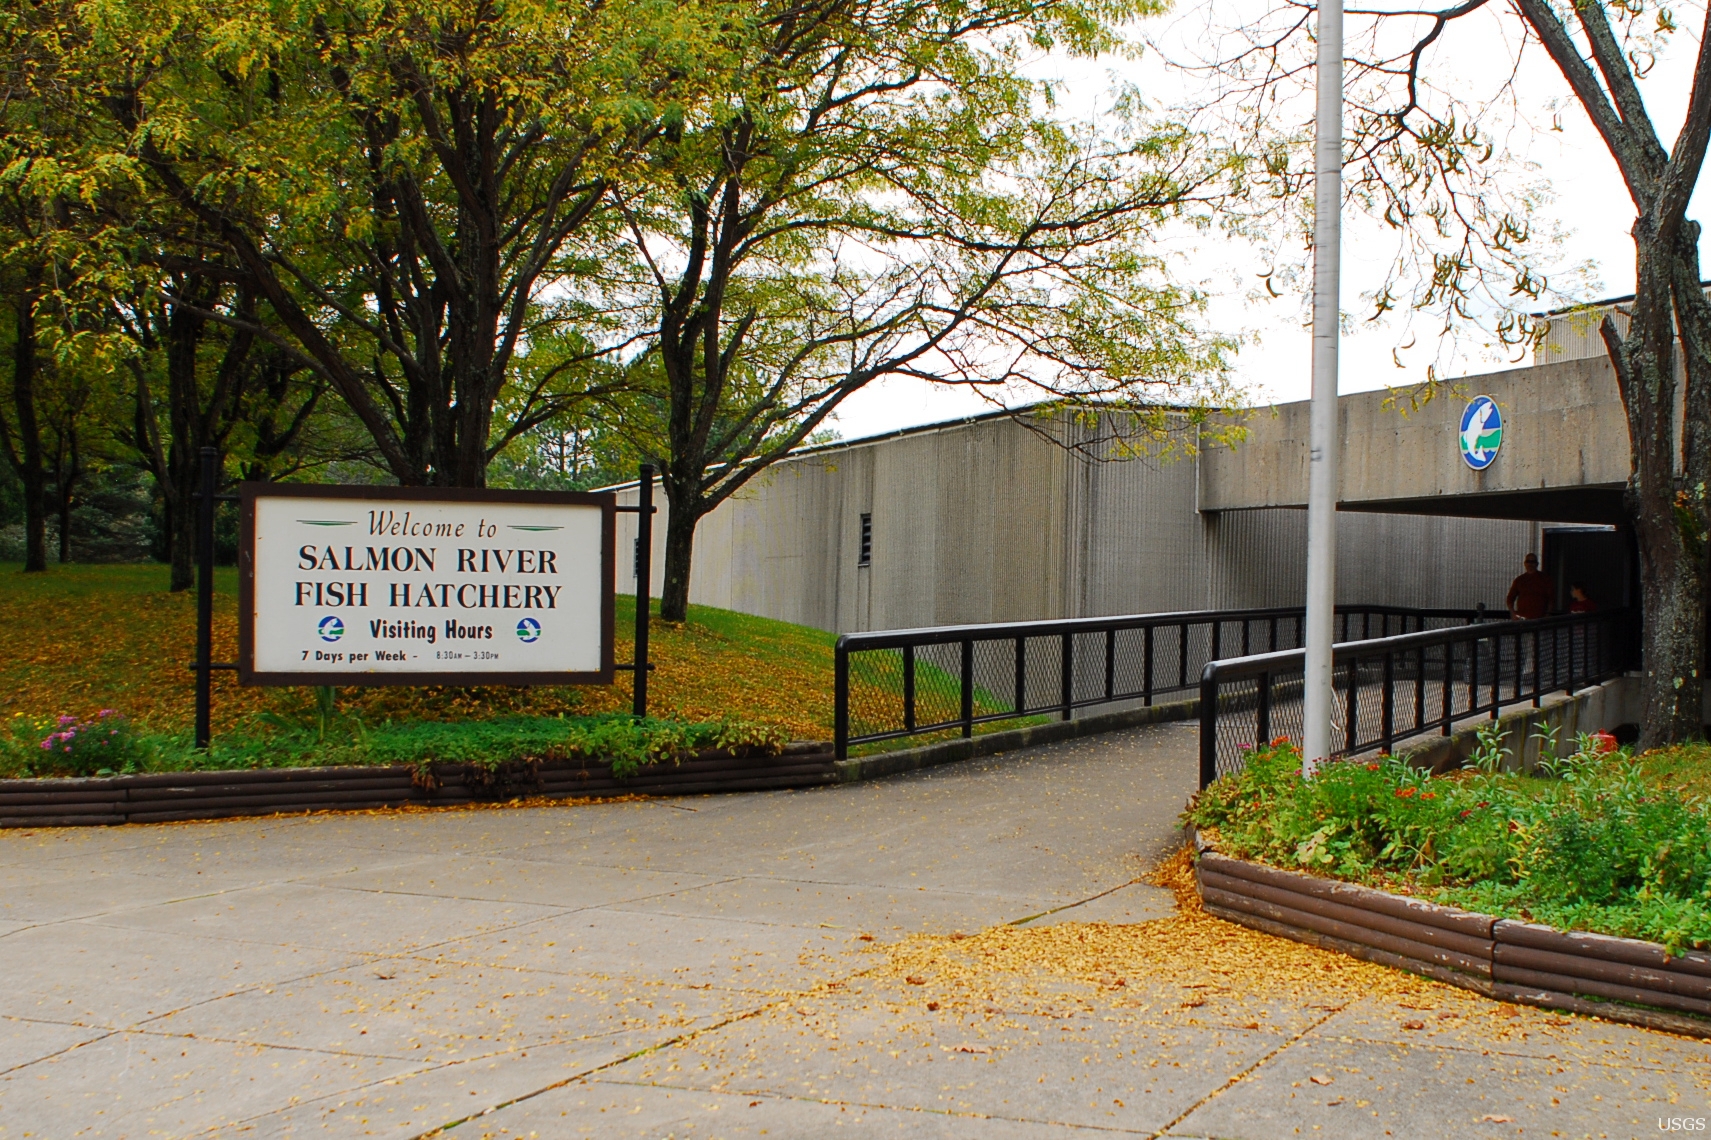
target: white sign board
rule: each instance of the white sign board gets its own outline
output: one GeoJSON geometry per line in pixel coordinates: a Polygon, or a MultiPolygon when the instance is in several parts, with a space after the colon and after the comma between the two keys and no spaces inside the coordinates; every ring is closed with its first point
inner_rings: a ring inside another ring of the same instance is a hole
{"type": "Polygon", "coordinates": [[[240,489],[243,512],[240,613],[240,680],[246,684],[543,684],[610,683],[613,670],[613,495],[603,494],[247,484],[240,489]]]}

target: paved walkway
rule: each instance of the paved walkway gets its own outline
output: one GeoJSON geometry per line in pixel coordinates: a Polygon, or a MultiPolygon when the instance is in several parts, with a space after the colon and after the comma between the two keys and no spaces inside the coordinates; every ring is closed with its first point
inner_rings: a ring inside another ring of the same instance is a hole
{"type": "MultiPolygon", "coordinates": [[[[959,982],[972,1001],[923,1002],[924,983],[886,968],[898,946],[1002,923],[1137,922],[1173,913],[1169,892],[1133,881],[1169,845],[1195,770],[1193,728],[1168,725],[836,789],[535,809],[331,816],[154,827],[0,833],[0,1136],[422,1136],[457,1122],[448,1137],[882,1136],[1053,1137],[1108,1132],[1179,1136],[1655,1136],[1659,1117],[1711,1118],[1711,1047],[1659,1034],[1503,1007],[1436,986],[1400,1010],[1388,996],[1236,1003],[1251,961],[1180,964],[1223,981],[1187,982],[1167,969],[1110,982],[1123,1001],[1095,1000],[1062,972],[1027,984],[1062,999],[1018,1010],[978,973],[959,982]]],[[[1133,933],[1065,924],[1036,936],[1068,945],[1163,930],[1157,923],[1133,933]]],[[[1343,970],[1328,956],[1305,969],[1343,970]]]]}

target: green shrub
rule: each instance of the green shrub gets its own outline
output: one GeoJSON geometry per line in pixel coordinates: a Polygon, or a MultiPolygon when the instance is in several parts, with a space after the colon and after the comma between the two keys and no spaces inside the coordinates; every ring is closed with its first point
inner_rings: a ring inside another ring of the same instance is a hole
{"type": "Polygon", "coordinates": [[[146,765],[150,749],[134,730],[126,717],[111,709],[103,709],[87,719],[65,715],[48,724],[21,717],[12,719],[4,740],[0,740],[0,758],[4,758],[9,774],[23,776],[88,776],[137,770],[146,765]]]}
{"type": "Polygon", "coordinates": [[[134,734],[121,716],[106,715],[87,722],[68,717],[56,726],[15,717],[0,735],[0,775],[15,777],[89,775],[102,772],[213,770],[333,765],[424,766],[438,762],[473,764],[491,770],[507,762],[564,760],[611,764],[618,777],[633,775],[644,766],[675,761],[701,748],[748,748],[776,755],[787,738],[782,728],[731,719],[700,724],[611,713],[580,717],[511,717],[469,721],[390,723],[370,727],[354,717],[336,715],[323,704],[300,722],[269,713],[258,716],[245,730],[216,737],[209,751],[196,751],[187,733],[147,737],[134,734]]]}
{"type": "Polygon", "coordinates": [[[1302,779],[1299,751],[1286,741],[1252,751],[1242,771],[1213,783],[1198,796],[1186,815],[1197,826],[1217,829],[1221,848],[1229,854],[1380,886],[1402,887],[1450,904],[1556,926],[1650,939],[1672,947],[1711,947],[1711,816],[1703,799],[1661,789],[1625,753],[1605,750],[1604,742],[1583,737],[1568,757],[1545,756],[1542,778],[1503,771],[1495,732],[1483,737],[1472,768],[1436,778],[1393,759],[1327,764],[1310,780],[1302,779]]]}

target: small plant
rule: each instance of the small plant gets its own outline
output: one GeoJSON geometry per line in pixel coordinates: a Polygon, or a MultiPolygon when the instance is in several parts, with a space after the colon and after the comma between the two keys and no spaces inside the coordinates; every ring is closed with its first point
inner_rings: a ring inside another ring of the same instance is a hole
{"type": "Polygon", "coordinates": [[[317,745],[330,744],[336,735],[335,730],[343,720],[360,736],[363,727],[353,718],[341,717],[338,711],[337,690],[332,686],[314,686],[310,688],[313,698],[313,709],[305,715],[294,717],[271,711],[262,712],[255,718],[258,722],[288,737],[310,740],[317,745]]]}
{"type": "Polygon", "coordinates": [[[329,731],[337,717],[337,704],[336,689],[332,686],[316,686],[314,690],[318,720],[317,731],[317,742],[326,742],[329,731]]]}
{"type": "Polygon", "coordinates": [[[88,720],[68,715],[59,717],[56,729],[39,742],[39,750],[43,755],[31,766],[38,774],[63,773],[78,776],[117,771],[133,765],[138,758],[138,742],[127,719],[114,709],[104,709],[88,720]]]}
{"type": "Polygon", "coordinates": [[[1573,782],[1596,770],[1604,759],[1618,750],[1614,736],[1605,731],[1591,734],[1582,733],[1577,735],[1574,752],[1567,756],[1545,758],[1542,748],[1538,767],[1548,776],[1568,782],[1573,782]]]}
{"type": "Polygon", "coordinates": [[[1490,721],[1476,729],[1476,745],[1467,762],[1484,775],[1494,775],[1503,770],[1512,754],[1510,749],[1503,747],[1505,732],[1499,721],[1490,721]]]}

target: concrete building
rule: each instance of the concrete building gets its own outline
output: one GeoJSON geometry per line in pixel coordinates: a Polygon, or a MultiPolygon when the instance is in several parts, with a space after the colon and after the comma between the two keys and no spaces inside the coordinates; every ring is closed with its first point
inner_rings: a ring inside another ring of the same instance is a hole
{"type": "MultiPolygon", "coordinates": [[[[1307,403],[1257,410],[1240,446],[1196,448],[1193,428],[1184,428],[1162,454],[1140,454],[1111,416],[1096,425],[999,413],[804,450],[779,463],[701,522],[692,573],[691,600],[838,632],[1174,610],[1298,605],[1304,597],[1307,403]]],[[[1612,371],[1584,314],[1554,321],[1533,365],[1451,381],[1406,394],[1381,391],[1343,396],[1338,593],[1341,602],[1498,609],[1525,553],[1538,550],[1562,580],[1590,580],[1603,606],[1632,601],[1633,573],[1629,540],[1617,530],[1628,463],[1627,433],[1612,371]],[[1475,472],[1462,459],[1458,441],[1460,414],[1475,393],[1493,396],[1505,416],[1502,449],[1490,467],[1475,472]]],[[[663,522],[656,526],[654,594],[663,584],[663,522]]],[[[620,516],[620,550],[633,548],[634,516],[620,516]]]]}

